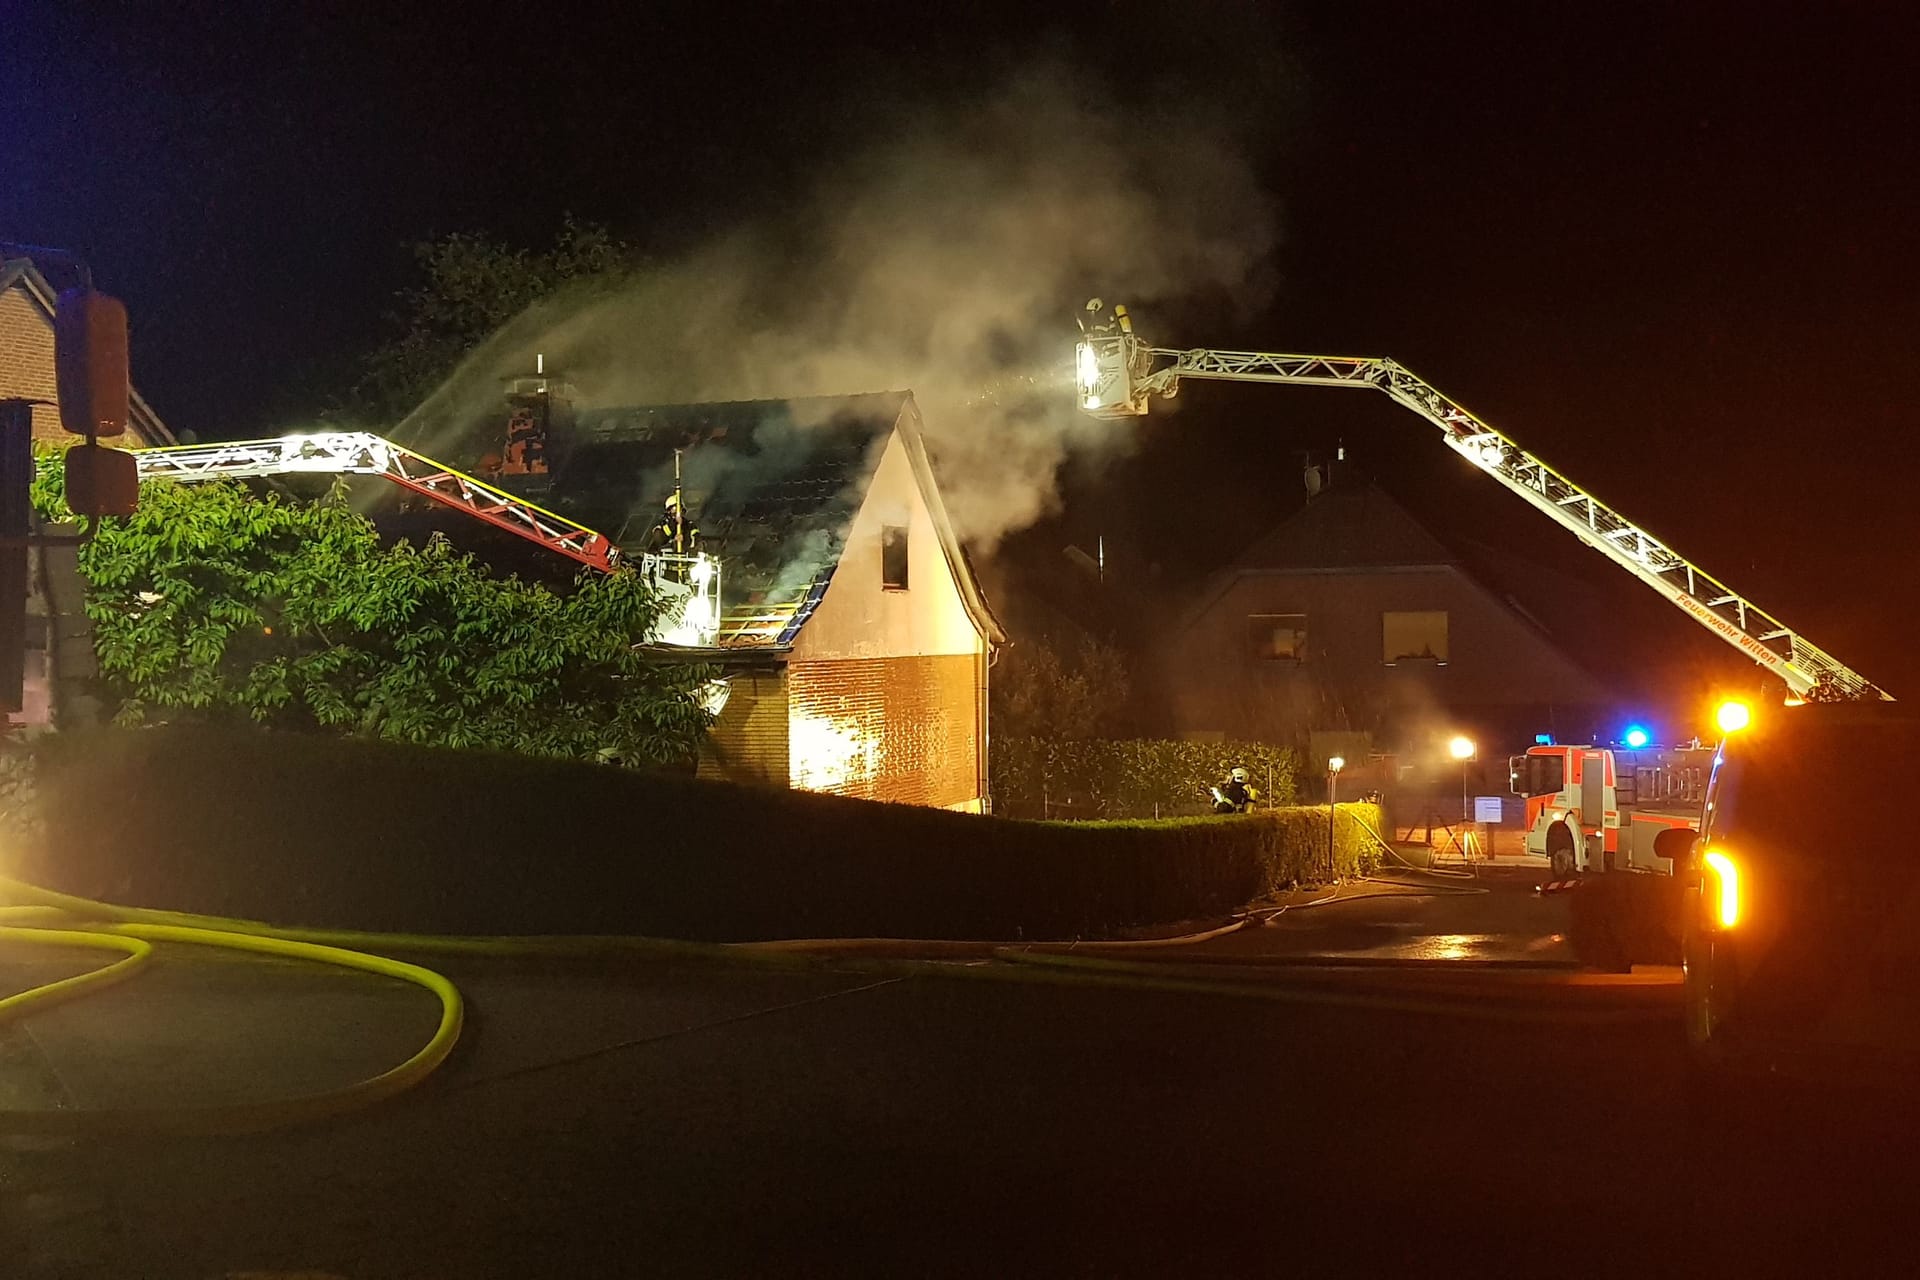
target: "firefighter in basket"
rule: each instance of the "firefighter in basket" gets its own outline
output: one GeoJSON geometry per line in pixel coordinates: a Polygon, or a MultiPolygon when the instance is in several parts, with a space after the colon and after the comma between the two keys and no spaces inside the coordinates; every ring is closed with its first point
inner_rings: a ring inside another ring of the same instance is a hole
{"type": "Polygon", "coordinates": [[[1236,765],[1231,770],[1227,779],[1210,789],[1214,805],[1214,812],[1218,814],[1245,813],[1252,809],[1259,800],[1259,792],[1251,784],[1248,769],[1236,765]]]}
{"type": "Polygon", "coordinates": [[[677,490],[666,497],[659,520],[649,532],[645,544],[645,550],[657,554],[691,554],[697,550],[699,531],[690,513],[684,512],[682,494],[677,490]]]}

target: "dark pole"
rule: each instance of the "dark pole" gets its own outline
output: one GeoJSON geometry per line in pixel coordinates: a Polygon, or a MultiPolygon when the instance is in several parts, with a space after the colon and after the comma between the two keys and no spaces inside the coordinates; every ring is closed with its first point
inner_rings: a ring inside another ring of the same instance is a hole
{"type": "Polygon", "coordinates": [[[18,712],[23,709],[27,595],[29,566],[26,540],[31,531],[31,488],[33,465],[31,448],[32,404],[24,399],[0,399],[0,712],[18,712]]]}

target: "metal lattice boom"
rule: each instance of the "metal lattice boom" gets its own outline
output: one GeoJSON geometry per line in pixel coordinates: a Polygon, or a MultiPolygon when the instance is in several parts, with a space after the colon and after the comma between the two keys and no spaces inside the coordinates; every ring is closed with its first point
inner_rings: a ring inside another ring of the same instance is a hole
{"type": "MultiPolygon", "coordinates": [[[[628,559],[605,535],[379,436],[364,432],[322,432],[258,440],[133,451],[141,479],[163,477],[185,482],[223,478],[267,477],[294,474],[366,475],[385,478],[409,490],[608,574],[628,559]]],[[[721,622],[721,565],[712,556],[697,552],[686,554],[642,554],[633,561],[664,599],[661,644],[703,648],[713,643],[721,622]]]]}
{"type": "MultiPolygon", "coordinates": [[[[1149,395],[1173,396],[1183,378],[1373,388],[1440,428],[1447,445],[1563,527],[1637,577],[1705,627],[1783,680],[1795,696],[1809,701],[1892,700],[1876,685],[1744,598],[1398,363],[1384,358],[1148,348],[1128,332],[1089,339],[1091,374],[1121,365],[1125,399],[1114,398],[1110,415],[1142,412],[1149,395]]],[[[1088,410],[1103,395],[1088,378],[1088,410]]]]}
{"type": "Polygon", "coordinates": [[[260,477],[293,474],[352,474],[378,476],[607,573],[619,562],[619,549],[602,534],[374,434],[363,432],[326,432],[240,442],[174,447],[134,451],[141,478],[164,477],[185,481],[229,477],[260,477]]]}

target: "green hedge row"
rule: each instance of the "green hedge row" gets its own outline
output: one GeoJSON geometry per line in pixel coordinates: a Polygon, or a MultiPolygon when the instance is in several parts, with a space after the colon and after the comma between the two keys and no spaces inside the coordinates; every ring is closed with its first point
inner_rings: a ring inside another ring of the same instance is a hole
{"type": "Polygon", "coordinates": [[[1063,817],[1144,817],[1202,813],[1211,807],[1207,788],[1220,782],[1235,765],[1248,768],[1265,804],[1283,806],[1293,803],[1299,755],[1290,748],[1254,743],[1210,743],[1155,739],[1123,740],[996,737],[991,740],[991,775],[996,811],[1024,816],[1063,817]]]}
{"type": "MultiPolygon", "coordinates": [[[[132,904],[319,927],[464,934],[634,934],[716,940],[814,936],[901,936],[1005,939],[1068,938],[1222,913],[1324,864],[1326,809],[1139,823],[1019,822],[547,760],[265,732],[184,727],[55,735],[43,742],[35,790],[45,838],[19,847],[19,874],[50,888],[132,904]]],[[[1357,825],[1342,820],[1339,867],[1349,875],[1369,865],[1357,825]]]]}

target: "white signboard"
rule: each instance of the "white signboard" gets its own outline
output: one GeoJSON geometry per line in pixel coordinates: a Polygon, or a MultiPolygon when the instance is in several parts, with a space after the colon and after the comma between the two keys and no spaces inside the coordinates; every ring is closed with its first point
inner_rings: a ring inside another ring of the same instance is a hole
{"type": "Polygon", "coordinates": [[[1478,823],[1500,823],[1503,818],[1503,796],[1474,796],[1474,820],[1478,823]]]}

